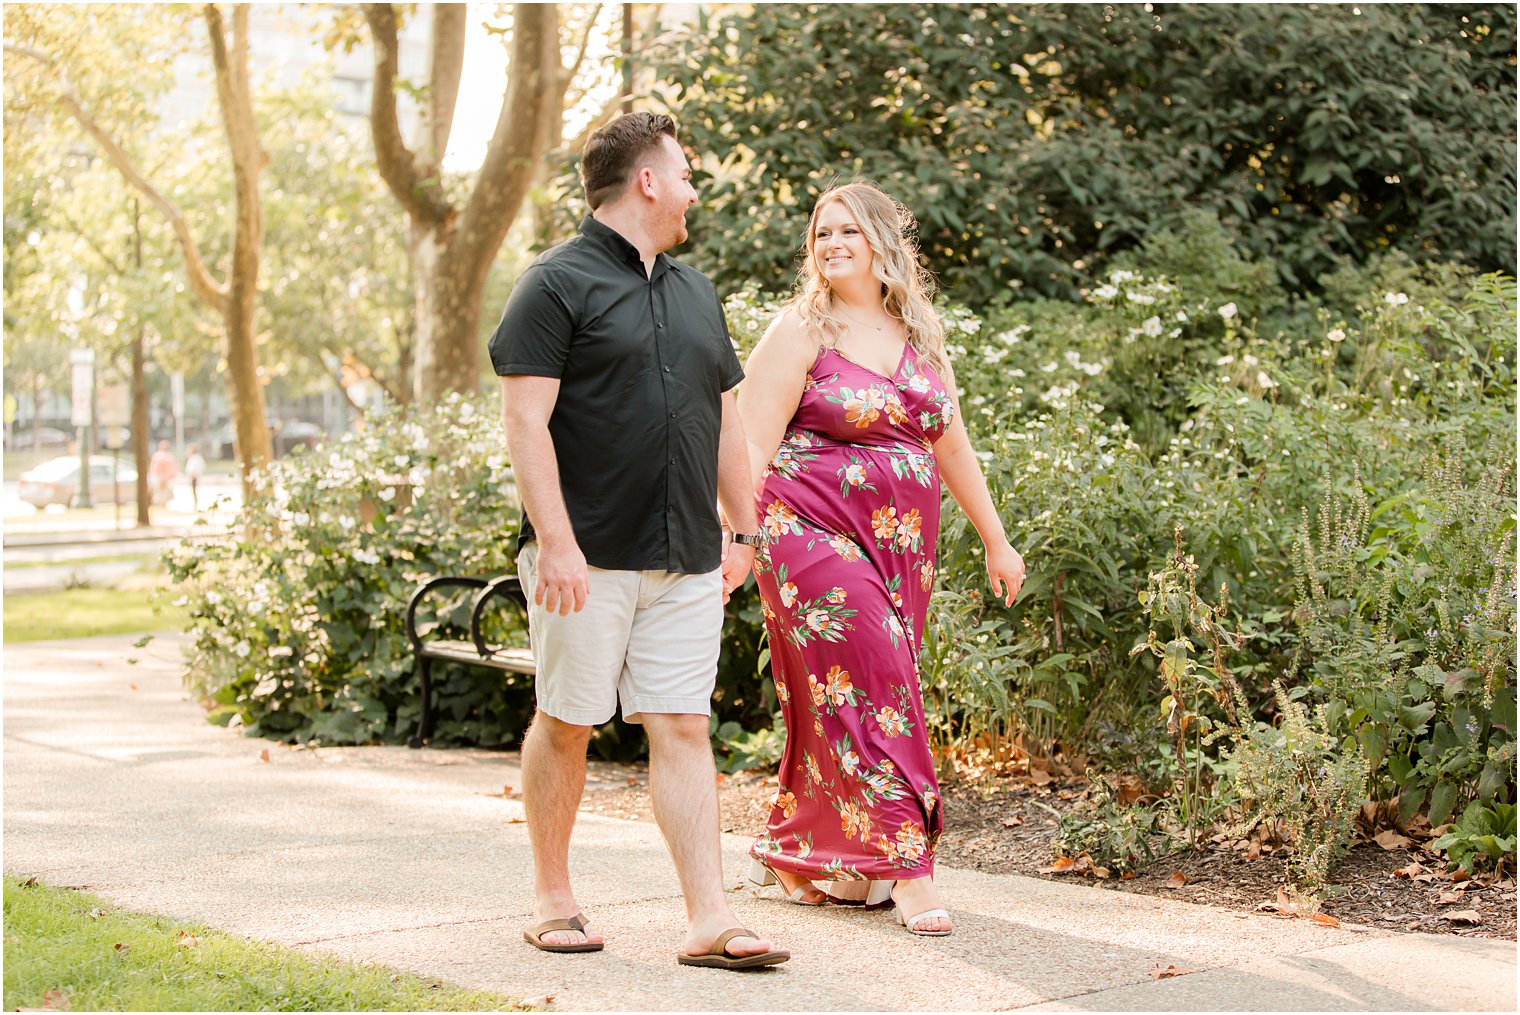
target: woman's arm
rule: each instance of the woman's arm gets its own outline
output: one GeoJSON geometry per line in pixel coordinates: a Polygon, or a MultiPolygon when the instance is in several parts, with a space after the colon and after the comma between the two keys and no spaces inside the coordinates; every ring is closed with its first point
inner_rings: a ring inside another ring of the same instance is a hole
{"type": "Polygon", "coordinates": [[[1025,566],[1022,557],[1009,543],[1001,520],[992,501],[980,463],[976,456],[963,420],[952,372],[945,382],[955,411],[952,423],[935,444],[940,474],[944,484],[973,525],[984,545],[988,574],[993,592],[1010,606],[1022,586],[1025,576],[1025,566]]]}
{"type": "Polygon", "coordinates": [[[745,378],[739,389],[738,406],[744,434],[748,443],[751,492],[758,490],[764,471],[776,454],[789,423],[796,411],[806,384],[807,374],[818,354],[817,346],[805,334],[795,313],[787,310],[771,324],[745,363],[745,378]]]}

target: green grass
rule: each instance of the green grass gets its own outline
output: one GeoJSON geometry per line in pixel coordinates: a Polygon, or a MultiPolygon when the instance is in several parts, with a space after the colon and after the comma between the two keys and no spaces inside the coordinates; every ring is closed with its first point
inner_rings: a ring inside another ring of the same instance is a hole
{"type": "Polygon", "coordinates": [[[119,910],[94,895],[42,885],[7,874],[4,886],[4,1009],[52,1007],[81,1011],[201,1011],[525,1010],[504,996],[462,990],[439,982],[369,964],[356,964],[239,938],[195,924],[119,910]]]}
{"type": "Polygon", "coordinates": [[[82,638],[108,634],[136,633],[183,629],[188,622],[188,610],[168,605],[167,596],[155,589],[129,588],[84,588],[48,593],[7,595],[4,600],[3,642],[14,643],[41,640],[82,638]]]}

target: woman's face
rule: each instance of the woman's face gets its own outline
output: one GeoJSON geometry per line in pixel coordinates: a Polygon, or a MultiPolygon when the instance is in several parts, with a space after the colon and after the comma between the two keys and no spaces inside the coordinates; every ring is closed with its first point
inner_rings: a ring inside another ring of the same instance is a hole
{"type": "Polygon", "coordinates": [[[842,201],[835,200],[830,202],[819,212],[810,239],[815,264],[820,275],[833,285],[872,277],[873,253],[864,235],[849,209],[842,201]]]}

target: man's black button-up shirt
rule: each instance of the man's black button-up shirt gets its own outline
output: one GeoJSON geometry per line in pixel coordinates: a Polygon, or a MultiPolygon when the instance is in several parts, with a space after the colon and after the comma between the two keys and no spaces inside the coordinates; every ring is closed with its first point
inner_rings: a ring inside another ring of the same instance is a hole
{"type": "MultiPolygon", "coordinates": [[[[716,505],[721,396],[743,378],[715,289],[705,275],[661,253],[648,276],[636,248],[614,230],[588,216],[578,236],[544,253],[518,278],[488,349],[496,374],[556,377],[562,382],[549,424],[565,503],[575,535],[589,565],[605,569],[706,573],[721,563],[721,537],[716,505]]],[[[524,512],[521,541],[532,539],[531,521],[524,512]]]]}

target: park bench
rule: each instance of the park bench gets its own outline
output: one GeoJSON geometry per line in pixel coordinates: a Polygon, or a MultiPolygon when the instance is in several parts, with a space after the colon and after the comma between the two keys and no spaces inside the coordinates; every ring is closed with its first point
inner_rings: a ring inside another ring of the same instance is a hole
{"type": "Polygon", "coordinates": [[[465,576],[440,576],[421,583],[410,597],[406,617],[406,634],[411,644],[421,678],[422,714],[417,733],[407,741],[411,748],[420,748],[430,741],[433,729],[432,667],[434,663],[455,663],[532,676],[536,671],[530,648],[517,646],[492,646],[486,642],[481,631],[481,621],[492,601],[501,600],[514,605],[527,617],[527,603],[518,578],[514,575],[505,575],[488,581],[465,576]],[[468,641],[437,638],[426,640],[417,631],[416,614],[424,598],[433,591],[446,586],[476,589],[471,606],[468,641]]]}

